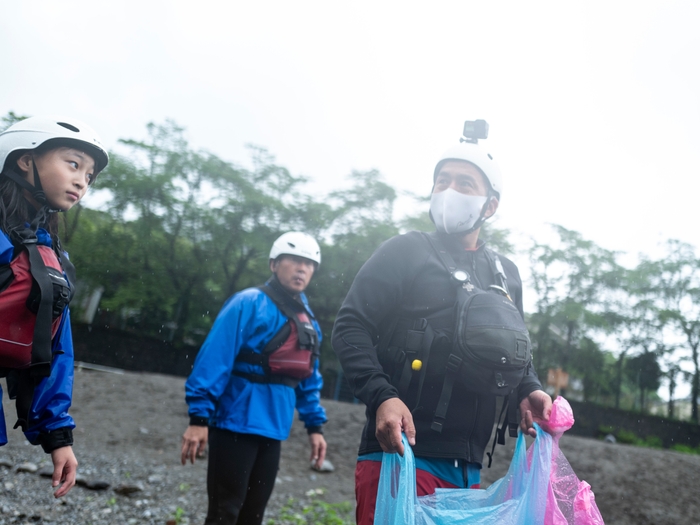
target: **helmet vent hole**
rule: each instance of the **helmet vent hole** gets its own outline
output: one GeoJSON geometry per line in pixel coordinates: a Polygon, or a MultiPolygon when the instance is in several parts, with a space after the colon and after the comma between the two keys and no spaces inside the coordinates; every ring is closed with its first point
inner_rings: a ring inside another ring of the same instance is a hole
{"type": "Polygon", "coordinates": [[[294,244],[290,242],[286,243],[292,248],[296,248],[295,244],[294,244]]]}
{"type": "Polygon", "coordinates": [[[493,160],[493,156],[492,158],[491,154],[487,153],[488,157],[492,160],[493,160]]]}
{"type": "Polygon", "coordinates": [[[65,128],[74,132],[80,132],[80,130],[78,128],[71,124],[63,122],[57,122],[57,124],[65,128]]]}

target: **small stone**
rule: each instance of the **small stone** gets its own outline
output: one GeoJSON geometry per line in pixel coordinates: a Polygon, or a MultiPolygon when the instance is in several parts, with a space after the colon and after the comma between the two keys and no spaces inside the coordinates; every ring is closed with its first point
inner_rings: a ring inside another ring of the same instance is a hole
{"type": "Polygon", "coordinates": [[[145,518],[150,518],[152,514],[150,510],[145,510],[142,515],[145,518]]]}
{"type": "Polygon", "coordinates": [[[86,482],[84,486],[88,489],[93,490],[104,490],[108,489],[111,485],[107,482],[102,480],[91,480],[86,482]]]}
{"type": "Polygon", "coordinates": [[[138,522],[138,520],[134,518],[130,518],[127,522],[128,525],[136,525],[138,522]]]}
{"type": "Polygon", "coordinates": [[[616,439],[614,435],[610,434],[609,434],[605,436],[604,441],[604,442],[608,443],[612,443],[612,444],[616,443],[616,439]]]}
{"type": "Polygon", "coordinates": [[[39,475],[42,477],[48,478],[52,478],[53,476],[53,468],[48,466],[46,466],[39,470],[39,475]]]}
{"type": "Polygon", "coordinates": [[[16,472],[20,472],[35,473],[37,472],[38,468],[36,464],[29,462],[19,464],[16,468],[16,472]]]}
{"type": "Polygon", "coordinates": [[[0,467],[8,468],[12,468],[13,466],[13,462],[6,458],[1,458],[0,461],[0,467]]]}
{"type": "Polygon", "coordinates": [[[326,473],[333,472],[334,470],[334,466],[329,460],[325,459],[324,460],[320,468],[316,468],[314,463],[316,462],[312,461],[311,466],[312,469],[317,471],[320,472],[326,473]]]}
{"type": "Polygon", "coordinates": [[[82,474],[78,473],[76,476],[76,484],[82,486],[86,486],[88,482],[87,478],[82,474]]]}
{"type": "Polygon", "coordinates": [[[149,484],[159,484],[163,482],[163,476],[155,474],[148,476],[147,480],[149,484]]]}
{"type": "Polygon", "coordinates": [[[140,433],[143,434],[149,434],[149,430],[148,429],[144,427],[140,427],[139,430],[140,433]]]}
{"type": "Polygon", "coordinates": [[[135,483],[133,484],[121,484],[114,488],[115,492],[121,495],[129,495],[134,493],[143,491],[145,489],[141,483],[135,483]]]}
{"type": "Polygon", "coordinates": [[[14,487],[13,483],[9,482],[5,482],[4,485],[5,490],[7,491],[11,491],[14,487]]]}

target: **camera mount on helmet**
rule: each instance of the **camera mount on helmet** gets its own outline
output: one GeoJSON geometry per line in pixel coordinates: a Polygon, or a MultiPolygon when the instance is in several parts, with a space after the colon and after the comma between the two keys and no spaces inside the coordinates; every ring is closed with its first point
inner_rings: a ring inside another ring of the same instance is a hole
{"type": "Polygon", "coordinates": [[[477,144],[479,139],[486,139],[488,136],[489,125],[484,119],[478,119],[473,121],[465,121],[463,132],[464,137],[460,138],[460,142],[465,142],[477,144]]]}

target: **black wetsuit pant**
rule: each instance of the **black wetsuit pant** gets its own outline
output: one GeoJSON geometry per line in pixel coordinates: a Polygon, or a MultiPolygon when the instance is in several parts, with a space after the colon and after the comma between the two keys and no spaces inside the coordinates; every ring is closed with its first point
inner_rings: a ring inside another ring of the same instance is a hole
{"type": "Polygon", "coordinates": [[[262,523],[264,511],[273,489],[279,466],[281,445],[280,441],[254,435],[236,433],[209,426],[209,452],[207,478],[208,502],[208,511],[205,525],[235,525],[258,525],[262,523]]]}

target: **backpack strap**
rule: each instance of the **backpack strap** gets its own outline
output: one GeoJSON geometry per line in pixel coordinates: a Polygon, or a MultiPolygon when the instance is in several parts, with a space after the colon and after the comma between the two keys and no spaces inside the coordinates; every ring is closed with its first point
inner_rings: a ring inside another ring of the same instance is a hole
{"type": "Polygon", "coordinates": [[[507,278],[500,259],[498,255],[493,251],[485,247],[484,251],[491,264],[494,275],[494,280],[500,285],[490,285],[491,288],[501,293],[512,301],[507,284],[507,278]]]}
{"type": "Polygon", "coordinates": [[[309,319],[315,319],[313,315],[303,303],[294,299],[285,291],[284,291],[276,280],[271,278],[264,285],[256,287],[270,298],[288,319],[296,324],[300,348],[311,350],[318,356],[319,345],[318,336],[315,330],[309,330],[299,318],[297,314],[301,312],[306,313],[309,319]]]}
{"type": "Polygon", "coordinates": [[[462,359],[450,353],[446,367],[445,374],[445,378],[440,398],[434,415],[434,419],[431,425],[431,429],[439,433],[441,433],[445,421],[454,384],[457,379],[458,371],[462,363],[462,359]]]}
{"type": "Polygon", "coordinates": [[[295,389],[300,382],[300,380],[292,377],[280,375],[263,375],[234,370],[233,375],[235,375],[246,379],[251,382],[258,383],[277,384],[281,384],[295,389]]]}
{"type": "MultiPolygon", "coordinates": [[[[505,445],[505,429],[506,421],[501,422],[503,415],[506,410],[510,412],[509,408],[511,396],[509,395],[504,397],[499,415],[496,421],[497,426],[492,445],[491,452],[486,453],[489,459],[487,467],[490,469],[497,441],[501,445],[505,445]]],[[[515,436],[510,432],[511,437],[517,437],[517,426],[515,429],[515,436]]]]}
{"type": "Polygon", "coordinates": [[[41,297],[36,315],[36,319],[32,344],[30,372],[31,377],[38,383],[41,379],[50,375],[52,357],[51,344],[53,301],[54,290],[52,282],[42,257],[37,247],[38,241],[35,230],[28,228],[13,233],[14,240],[19,245],[27,250],[32,277],[36,282],[41,293],[41,297]]]}
{"type": "MultiPolygon", "coordinates": [[[[436,236],[424,232],[422,233],[436,253],[451,277],[452,277],[455,270],[457,270],[457,266],[452,257],[445,248],[440,239],[436,236]]],[[[470,274],[464,270],[467,275],[467,280],[470,280],[470,274]]]]}

